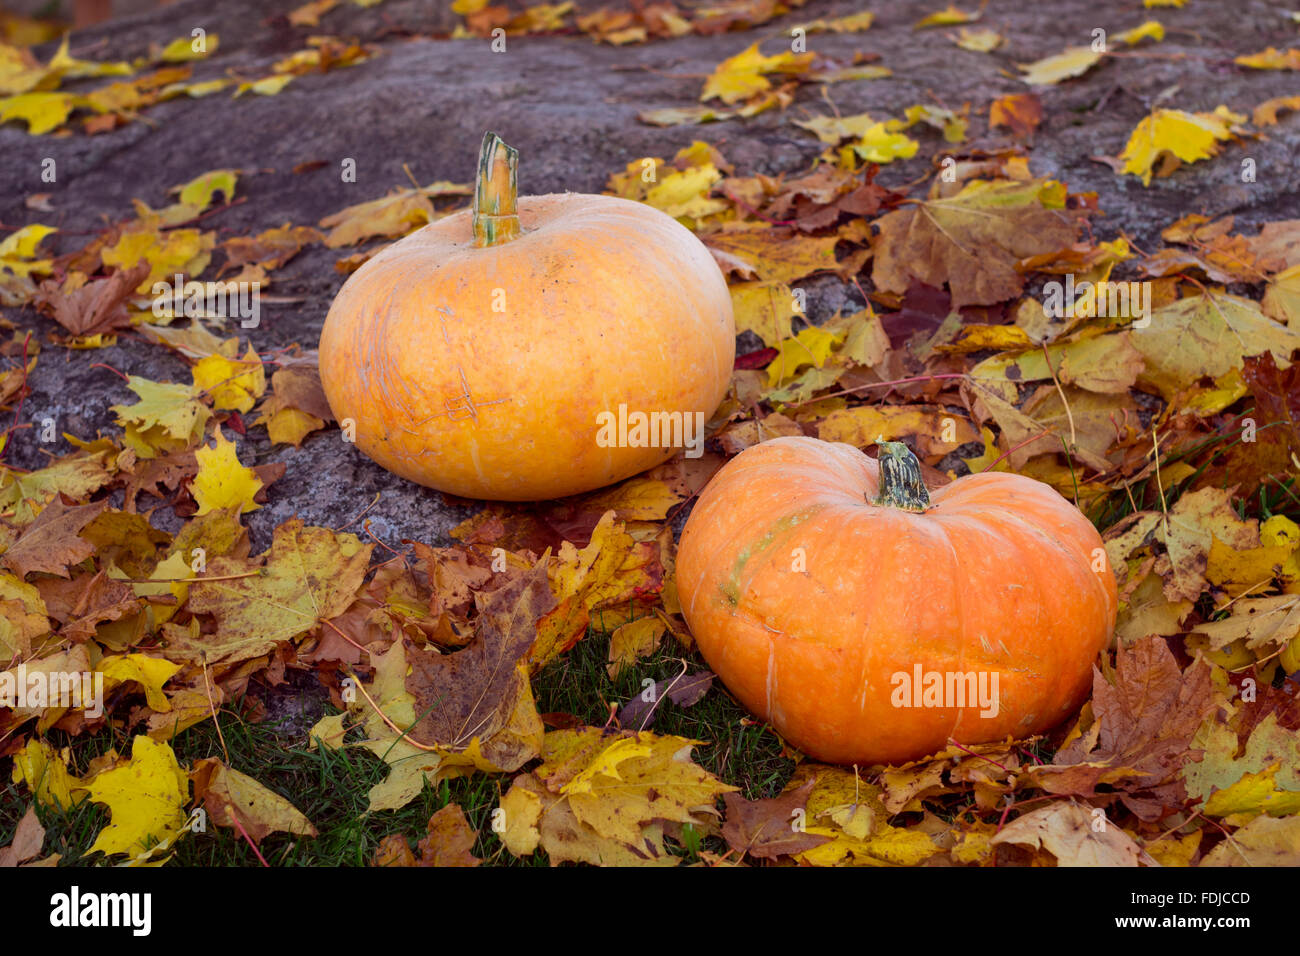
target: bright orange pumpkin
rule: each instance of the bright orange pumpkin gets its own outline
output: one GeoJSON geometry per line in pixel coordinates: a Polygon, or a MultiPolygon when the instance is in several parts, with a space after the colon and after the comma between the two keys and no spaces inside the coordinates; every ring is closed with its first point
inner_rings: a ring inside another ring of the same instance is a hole
{"type": "Polygon", "coordinates": [[[461,496],[505,500],[549,499],[602,487],[659,464],[704,435],[694,431],[716,408],[726,393],[734,357],[735,331],[731,300],[725,281],[707,248],[676,220],[647,205],[613,197],[565,193],[516,199],[516,152],[489,132],[480,157],[474,208],[437,220],[379,253],[352,275],[334,300],[322,330],[319,353],[322,384],[336,418],[354,422],[356,446],[381,465],[407,479],[461,496]]]}
{"type": "Polygon", "coordinates": [[[782,437],[751,447],[723,467],[701,495],[682,533],[676,566],[677,587],[685,618],[708,664],[742,703],[802,750],[821,761],[864,764],[905,762],[942,750],[953,740],[965,745],[1041,733],[1076,711],[1089,692],[1093,662],[1112,637],[1117,607],[1116,585],[1097,531],[1073,506],[1047,485],[1023,476],[994,472],[963,477],[930,492],[913,455],[901,443],[883,442],[880,463],[852,446],[805,437],[782,437]]]}

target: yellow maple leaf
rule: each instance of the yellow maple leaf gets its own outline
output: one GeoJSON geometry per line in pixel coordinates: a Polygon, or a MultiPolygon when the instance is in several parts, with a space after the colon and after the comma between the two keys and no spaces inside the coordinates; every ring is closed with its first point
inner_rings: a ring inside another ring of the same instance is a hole
{"type": "MultiPolygon", "coordinates": [[[[101,439],[96,442],[79,444],[80,451],[56,460],[43,469],[23,474],[10,469],[0,469],[0,507],[13,512],[10,521],[19,526],[29,524],[60,491],[72,498],[83,498],[107,484],[118,469],[114,461],[120,450],[107,439],[101,439]]],[[[64,437],[77,444],[77,439],[65,433],[64,437]]]]}
{"type": "Polygon", "coordinates": [[[1243,775],[1240,780],[1223,790],[1216,791],[1205,803],[1203,811],[1207,816],[1231,817],[1230,823],[1241,825],[1263,813],[1276,817],[1286,816],[1300,812],[1300,792],[1285,789],[1279,786],[1275,778],[1282,769],[1282,761],[1277,761],[1258,772],[1249,772],[1243,775]]]}
{"type": "Polygon", "coordinates": [[[44,806],[70,809],[85,799],[86,794],[79,780],[67,771],[67,751],[58,751],[43,739],[33,738],[28,740],[26,747],[15,754],[13,760],[12,780],[16,783],[24,782],[40,804],[44,806]]]}
{"type": "Polygon", "coordinates": [[[890,814],[881,801],[881,788],[862,780],[854,771],[833,767],[803,764],[786,788],[795,789],[815,777],[816,781],[806,803],[807,833],[828,837],[827,842],[798,854],[796,858],[803,863],[820,866],[857,865],[918,865],[941,850],[924,832],[889,825],[890,814]]]}
{"type": "Polygon", "coordinates": [[[1101,60],[1104,53],[1085,46],[1069,47],[1061,53],[1041,59],[1029,64],[1020,64],[1019,69],[1026,75],[1021,77],[1022,81],[1030,85],[1053,85],[1065,79],[1081,75],[1101,60]]]}
{"type": "Polygon", "coordinates": [[[561,3],[546,3],[538,4],[526,8],[508,22],[506,29],[508,34],[523,33],[536,33],[551,32],[564,29],[565,20],[574,7],[572,0],[567,0],[561,3]]]}
{"type": "Polygon", "coordinates": [[[314,724],[308,732],[308,749],[312,750],[317,749],[318,744],[325,749],[331,751],[337,750],[344,746],[344,742],[349,728],[344,722],[347,716],[345,712],[323,717],[314,724]]]}
{"type": "Polygon", "coordinates": [[[919,142],[891,129],[890,123],[878,122],[872,125],[855,141],[843,148],[845,152],[851,151],[863,160],[883,165],[891,162],[895,159],[908,159],[915,155],[919,147],[919,142]]]}
{"type": "Polygon", "coordinates": [[[737,332],[752,331],[769,347],[774,347],[792,335],[791,323],[796,311],[792,289],[783,282],[751,282],[735,283],[730,286],[737,332]]]}
{"type": "Polygon", "coordinates": [[[224,197],[224,202],[228,204],[234,196],[236,185],[240,171],[236,169],[217,169],[205,173],[173,190],[178,193],[180,202],[193,207],[199,212],[206,210],[211,204],[214,196],[220,192],[224,197]]]}
{"type": "Polygon", "coordinates": [[[755,42],[750,47],[720,63],[706,81],[700,100],[705,101],[715,98],[721,99],[726,104],[731,105],[766,91],[772,86],[764,74],[780,72],[785,73],[797,73],[806,71],[816,55],[810,53],[796,53],[788,51],[772,56],[764,56],[759,49],[759,43],[755,42]]]}
{"type": "Polygon", "coordinates": [[[1291,554],[1284,563],[1281,570],[1282,577],[1288,580],[1300,578],[1300,525],[1283,515],[1273,515],[1260,525],[1261,544],[1268,547],[1286,547],[1291,549],[1291,554]]]}
{"type": "Polygon", "coordinates": [[[170,99],[183,94],[191,98],[201,98],[220,91],[231,85],[234,81],[227,79],[216,79],[192,83],[179,83],[169,84],[160,91],[160,99],[170,99]]]}
{"type": "Polygon", "coordinates": [[[155,283],[161,280],[172,281],[176,274],[199,275],[207,266],[216,241],[213,233],[205,233],[197,229],[174,229],[163,231],[156,226],[143,223],[134,223],[124,230],[113,245],[105,247],[102,253],[103,264],[125,269],[133,267],[143,259],[151,265],[150,273],[136,288],[140,294],[150,294],[155,283]]]}
{"type": "Polygon", "coordinates": [[[314,837],[318,832],[310,821],[287,800],[254,779],[226,765],[216,758],[207,758],[195,762],[189,774],[195,785],[195,800],[201,800],[216,826],[237,827],[256,843],[273,831],[314,837]]]}
{"type": "Polygon", "coordinates": [[[1152,39],[1158,42],[1164,39],[1165,30],[1162,24],[1154,20],[1148,20],[1139,26],[1116,35],[1116,39],[1130,46],[1136,45],[1144,39],[1152,39]]]}
{"type": "Polygon", "coordinates": [[[584,507],[602,513],[612,508],[621,519],[632,521],[664,521],[672,509],[684,499],[684,494],[671,488],[663,481],[642,476],[638,476],[606,490],[584,497],[584,507]]]}
{"type": "MultiPolygon", "coordinates": [[[[155,625],[160,625],[171,619],[185,602],[188,594],[188,585],[184,579],[192,579],[195,575],[187,554],[178,550],[157,564],[149,578],[160,583],[133,582],[131,587],[137,597],[145,599],[155,625]],[[176,599],[167,603],[148,603],[147,598],[169,596],[176,599]]],[[[157,710],[164,711],[171,708],[153,707],[157,710]]],[[[212,554],[220,553],[218,549],[212,549],[212,554]]],[[[169,679],[170,674],[159,685],[169,679]]]]}
{"type": "Polygon", "coordinates": [[[834,410],[817,424],[817,436],[825,441],[842,442],[861,448],[866,448],[880,439],[901,440],[904,436],[913,437],[917,446],[917,453],[924,458],[939,458],[966,443],[979,439],[967,418],[952,415],[942,408],[922,406],[864,406],[834,410]]]}
{"type": "Polygon", "coordinates": [[[466,184],[439,181],[422,188],[399,188],[378,199],[353,205],[321,219],[318,224],[331,230],[324,243],[329,249],[352,245],[377,237],[391,238],[402,236],[430,222],[434,217],[434,209],[430,198],[451,195],[469,195],[470,187],[466,184]]]}
{"type": "Polygon", "coordinates": [[[154,861],[157,854],[166,851],[181,834],[188,816],[185,807],[189,800],[189,779],[178,765],[174,752],[166,743],[158,743],[145,736],[136,736],[133,741],[131,758],[95,776],[86,786],[92,801],[109,805],[113,819],[98,835],[88,853],[130,854],[136,862],[154,861]]]}
{"type": "Polygon", "coordinates": [[[643,201],[675,218],[688,218],[698,220],[727,208],[723,201],[710,198],[708,194],[714,184],[721,179],[722,175],[711,162],[681,171],[673,171],[648,190],[643,201]]]}
{"type": "Polygon", "coordinates": [[[152,458],[170,451],[182,450],[200,440],[211,412],[199,399],[198,388],[175,383],[160,383],[131,375],[127,386],[141,398],[135,405],[116,405],[109,408],[117,417],[117,423],[125,428],[124,441],[141,458],[152,458]]]}
{"type": "Polygon", "coordinates": [[[664,845],[664,821],[705,827],[716,813],[713,805],[720,795],[735,790],[690,760],[690,751],[697,742],[685,738],[647,733],[607,735],[598,728],[548,732],[543,743],[543,764],[533,772],[519,776],[501,802],[508,821],[517,816],[504,841],[513,854],[526,855],[540,847],[546,850],[553,865],[569,860],[601,864],[668,866],[676,863],[664,845]]]}
{"type": "Polygon", "coordinates": [[[219,44],[219,35],[215,33],[204,34],[201,44],[194,37],[180,37],[174,40],[161,50],[157,58],[168,63],[193,61],[206,58],[217,51],[219,44]]]}
{"type": "Polygon", "coordinates": [[[200,515],[216,510],[238,505],[242,514],[262,507],[254,501],[254,496],[262,486],[262,482],[252,470],[239,462],[235,444],[226,439],[219,426],[215,434],[215,445],[198,448],[196,455],[200,469],[190,485],[200,515]]]}
{"type": "Polygon", "coordinates": [[[165,659],[140,653],[104,656],[96,667],[96,671],[104,674],[106,689],[111,689],[123,683],[132,682],[138,683],[144,690],[148,706],[159,713],[169,711],[171,707],[162,689],[163,685],[179,670],[181,665],[165,659]]]}
{"type": "Polygon", "coordinates": [[[1238,65],[1256,69],[1291,70],[1300,70],[1300,48],[1292,48],[1282,51],[1270,47],[1265,50],[1254,54],[1239,56],[1233,61],[1238,65]]]}
{"type": "Polygon", "coordinates": [[[956,35],[949,34],[949,39],[958,46],[963,49],[974,52],[989,53],[1001,45],[1004,39],[1002,35],[993,29],[972,30],[962,27],[956,35]]]}
{"type": "Polygon", "coordinates": [[[540,821],[543,811],[543,801],[539,793],[525,787],[512,787],[501,799],[499,805],[505,815],[506,826],[499,836],[510,853],[518,857],[528,856],[534,853],[541,842],[540,821]]]}
{"type": "Polygon", "coordinates": [[[973,22],[981,18],[982,10],[971,13],[960,10],[951,4],[947,7],[928,15],[914,25],[914,29],[921,29],[934,26],[945,26],[973,22]]]}
{"type": "Polygon", "coordinates": [[[865,11],[831,19],[821,19],[801,25],[806,34],[821,32],[848,33],[865,31],[870,28],[874,21],[875,13],[865,11]]]}
{"type": "Polygon", "coordinates": [[[48,68],[62,78],[73,79],[118,75],[131,75],[134,71],[130,64],[121,61],[101,62],[82,60],[72,57],[69,53],[70,34],[66,34],[50,62],[48,68]]]}
{"type": "Polygon", "coordinates": [[[638,660],[649,655],[657,649],[666,630],[666,625],[658,616],[648,616],[631,621],[616,628],[610,636],[607,670],[611,679],[616,679],[624,668],[632,665],[638,660]]]}
{"type": "Polygon", "coordinates": [[[27,49],[0,43],[0,93],[21,94],[36,90],[51,90],[58,86],[61,80],[111,75],[127,75],[133,72],[131,65],[124,62],[96,62],[75,59],[68,54],[70,36],[65,34],[58,49],[47,65],[41,66],[27,49]]]}
{"type": "Polygon", "coordinates": [[[49,632],[48,610],[38,588],[9,573],[0,573],[0,659],[26,659],[32,655],[32,640],[49,632]]]}
{"type": "Polygon", "coordinates": [[[952,110],[925,104],[916,104],[905,109],[905,120],[891,120],[885,125],[889,131],[907,129],[918,123],[924,123],[942,131],[946,141],[955,143],[965,141],[968,119],[966,115],[952,110]]]}
{"type": "Polygon", "coordinates": [[[51,260],[35,258],[40,244],[48,236],[57,232],[57,228],[39,224],[30,224],[15,231],[0,242],[0,271],[6,271],[25,277],[35,272],[42,274],[48,273],[51,267],[51,260]]]}
{"type": "Polygon", "coordinates": [[[271,548],[264,562],[227,557],[209,559],[208,574],[221,580],[197,579],[190,584],[188,610],[215,616],[218,629],[196,640],[182,633],[169,640],[169,656],[192,661],[202,656],[210,662],[246,660],[265,654],[278,643],[292,640],[319,625],[320,620],[341,615],[352,601],[364,577],[373,545],[363,544],[353,535],[305,525],[295,517],[276,527],[271,548]]]}
{"type": "Polygon", "coordinates": [[[262,361],[250,343],[242,360],[234,360],[220,354],[207,355],[194,365],[192,371],[195,388],[208,395],[212,400],[214,408],[218,410],[233,410],[244,413],[249,411],[266,390],[266,379],[262,361]]]}
{"type": "Polygon", "coordinates": [[[835,248],[840,239],[835,235],[823,236],[793,235],[764,226],[709,234],[706,238],[710,248],[731,254],[755,272],[758,279],[769,282],[789,284],[800,278],[817,272],[838,271],[841,266],[835,256],[835,248]]]}
{"type": "Polygon", "coordinates": [[[11,95],[27,92],[39,85],[47,78],[48,70],[41,65],[24,45],[15,46],[0,41],[0,94],[11,95]]]}
{"type": "Polygon", "coordinates": [[[74,108],[84,103],[84,97],[67,92],[30,92],[0,99],[0,124],[12,120],[21,120],[27,124],[29,135],[39,135],[50,132],[64,123],[74,108]]]}
{"type": "MultiPolygon", "coordinates": [[[[283,443],[299,447],[308,434],[324,427],[324,421],[308,412],[291,406],[279,406],[261,421],[265,421],[270,439],[274,443],[283,443]]],[[[263,406],[263,411],[267,410],[268,406],[263,406]]]]}
{"type": "Polygon", "coordinates": [[[769,387],[792,377],[800,370],[809,365],[820,368],[826,364],[834,347],[844,340],[844,334],[833,334],[817,326],[810,326],[800,331],[794,338],[783,340],[777,348],[778,354],[767,368],[769,387]]]}
{"type": "Polygon", "coordinates": [[[1215,156],[1218,151],[1217,143],[1231,139],[1233,135],[1229,124],[1236,118],[1226,113],[1188,113],[1181,110],[1157,108],[1137,125],[1119,158],[1126,162],[1120,174],[1134,174],[1142,177],[1144,186],[1149,185],[1156,165],[1164,154],[1169,154],[1183,162],[1194,162],[1215,156]]]}
{"type": "Polygon", "coordinates": [[[275,95],[281,92],[294,78],[294,74],[284,73],[269,76],[256,81],[246,81],[239,84],[232,98],[237,98],[249,92],[259,95],[275,95]]]}
{"type": "Polygon", "coordinates": [[[1199,865],[1212,868],[1231,866],[1288,867],[1300,866],[1300,816],[1279,818],[1260,816],[1232,833],[1232,840],[1223,840],[1204,856],[1199,865]]]}
{"type": "Polygon", "coordinates": [[[651,585],[646,566],[645,545],[639,545],[627,531],[625,523],[616,519],[615,511],[611,510],[602,515],[586,547],[578,550],[570,541],[563,542],[549,574],[553,589],[559,598],[576,597],[590,610],[627,600],[640,589],[651,585]]]}
{"type": "Polygon", "coordinates": [[[831,146],[836,146],[845,139],[862,137],[876,122],[867,112],[848,116],[817,116],[805,121],[795,120],[794,125],[811,131],[824,143],[831,146]]]}
{"type": "Polygon", "coordinates": [[[175,350],[187,358],[195,360],[214,354],[220,354],[233,359],[238,355],[238,337],[222,339],[209,331],[198,317],[191,322],[189,329],[172,328],[167,326],[146,324],[139,326],[139,330],[147,339],[157,342],[175,350]]]}

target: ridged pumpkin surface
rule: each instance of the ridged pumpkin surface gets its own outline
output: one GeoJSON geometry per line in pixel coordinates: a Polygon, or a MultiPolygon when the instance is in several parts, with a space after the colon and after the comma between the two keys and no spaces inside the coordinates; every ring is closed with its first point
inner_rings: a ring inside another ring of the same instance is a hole
{"type": "Polygon", "coordinates": [[[817,759],[839,763],[899,763],[945,749],[951,738],[964,745],[1030,735],[1048,729],[1077,710],[1089,692],[1093,662],[1112,637],[1117,607],[1116,586],[1095,528],[1052,488],[1026,477],[996,472],[964,477],[931,492],[931,507],[922,514],[868,503],[879,494],[878,462],[850,445],[786,436],[751,447],[723,467],[703,492],[683,531],[676,563],[678,592],[687,622],[711,668],[746,707],[770,722],[789,741],[817,759]],[[998,673],[998,715],[982,718],[979,707],[894,707],[897,673],[914,676],[917,663],[924,673],[998,673]]]}
{"type": "Polygon", "coordinates": [[[561,194],[518,199],[521,235],[503,244],[476,249],[468,210],[432,223],[373,257],[348,280],[330,308],[320,339],[320,377],[337,418],[355,420],[357,447],[385,468],[413,481],[465,497],[513,500],[552,499],[604,486],[661,463],[681,447],[600,447],[598,413],[671,412],[712,414],[726,392],[734,355],[734,323],[728,287],[706,247],[675,220],[649,206],[613,197],[561,194]]]}

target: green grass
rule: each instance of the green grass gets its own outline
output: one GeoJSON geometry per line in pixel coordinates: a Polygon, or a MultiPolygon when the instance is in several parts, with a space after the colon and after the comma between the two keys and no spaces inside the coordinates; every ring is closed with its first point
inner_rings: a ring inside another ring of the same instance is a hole
{"type": "MultiPolygon", "coordinates": [[[[400,832],[412,842],[423,836],[429,816],[449,803],[457,803],[480,834],[473,853],[489,863],[508,865],[547,865],[544,851],[520,860],[507,852],[490,828],[490,816],[514,775],[474,775],[426,786],[417,798],[401,810],[369,813],[368,790],[387,775],[387,765],[366,751],[355,748],[308,750],[306,739],[287,739],[266,723],[251,723],[239,717],[236,706],[221,711],[221,731],[232,766],[288,799],[318,828],[316,839],[275,833],[262,840],[260,851],[270,866],[367,865],[384,836],[400,832]]],[[[716,681],[707,696],[686,710],[666,700],[659,706],[651,731],[703,741],[694,754],[697,761],[751,798],[776,795],[793,772],[794,763],[783,756],[780,740],[765,725],[747,719],[747,714],[716,681]]],[[[668,679],[680,673],[684,662],[693,670],[704,666],[696,654],[686,654],[668,637],[664,648],[611,680],[606,671],[608,636],[593,633],[534,677],[533,687],[540,713],[569,713],[588,725],[603,726],[609,718],[609,703],[621,704],[641,692],[643,678],[668,679]]],[[[38,815],[47,830],[45,851],[62,853],[63,863],[90,865],[105,862],[101,854],[85,855],[109,817],[106,807],[86,801],[70,811],[38,807],[38,815]]],[[[194,866],[261,866],[250,846],[236,831],[209,825],[207,832],[188,835],[178,843],[174,862],[194,866]]],[[[225,757],[215,725],[210,720],[184,731],[170,742],[183,768],[204,757],[225,757]]],[[[6,760],[0,775],[0,847],[10,842],[16,822],[33,800],[25,785],[10,783],[6,760]]],[[[83,772],[91,759],[115,747],[121,752],[129,751],[128,737],[108,731],[90,737],[49,739],[73,750],[72,768],[83,772]]],[[[721,840],[690,832],[678,853],[693,860],[702,848],[722,852],[721,840]]]]}
{"type": "MultiPolygon", "coordinates": [[[[1159,510],[1163,507],[1172,508],[1182,494],[1197,485],[1204,472],[1233,448],[1243,443],[1238,428],[1222,430],[1179,448],[1163,451],[1160,467],[1166,472],[1173,464],[1184,461],[1197,466],[1195,471],[1177,483],[1159,483],[1154,475],[1133,484],[1126,492],[1121,487],[1098,499],[1087,512],[1089,519],[1102,533],[1135,510],[1159,510]]],[[[1295,476],[1289,476],[1284,480],[1265,481],[1256,492],[1237,498],[1235,504],[1240,518],[1265,519],[1279,513],[1300,522],[1300,493],[1295,488],[1295,476]]],[[[1272,428],[1284,427],[1284,422],[1272,422],[1258,427],[1256,435],[1272,428]]],[[[1254,413],[1254,408],[1249,408],[1234,417],[1234,422],[1254,413]]],[[[1231,476],[1225,476],[1223,486],[1231,485],[1231,476]]]]}

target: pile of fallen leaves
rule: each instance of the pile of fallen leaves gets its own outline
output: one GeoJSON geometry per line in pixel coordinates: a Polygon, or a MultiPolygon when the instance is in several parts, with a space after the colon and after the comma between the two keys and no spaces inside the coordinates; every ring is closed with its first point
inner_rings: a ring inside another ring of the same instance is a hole
{"type": "MultiPolygon", "coordinates": [[[[202,277],[271,286],[276,272],[308,245],[359,249],[336,262],[340,274],[466,200],[466,183],[409,184],[320,220],[218,241],[207,220],[237,201],[240,170],[215,170],[173,189],[176,201],[155,210],[143,201],[81,246],[47,254],[57,230],[32,223],[0,240],[0,303],[45,316],[0,345],[0,411],[21,425],[27,375],[46,349],[93,350],[127,337],[185,358],[190,380],[159,382],[130,376],[113,435],[66,436],[76,450],[32,472],[0,465],[0,680],[36,686],[67,672],[102,678],[103,706],[0,706],[0,751],[35,804],[66,809],[91,800],[112,810],[91,851],[135,863],[167,860],[198,810],[256,846],[269,832],[315,835],[311,821],[227,757],[179,764],[170,742],[198,723],[260,716],[249,682],[279,685],[293,669],[315,673],[338,710],[311,729],[312,747],[365,749],[389,768],[368,796],[371,812],[404,808],[429,785],[460,775],[495,775],[501,794],[491,828],[508,853],[563,862],[675,865],[690,844],[704,863],[1244,865],[1300,861],[1300,651],[1300,458],[1300,221],[1271,222],[1253,236],[1195,214],[1167,224],[1160,249],[1091,233],[1103,200],[1033,174],[1031,143],[1044,109],[1031,90],[988,103],[987,129],[1007,131],[998,148],[969,146],[974,111],[919,103],[897,116],[820,114],[792,122],[821,150],[806,171],[740,176],[719,148],[699,140],[670,158],[641,157],[611,175],[606,192],[654,205],[700,235],[729,279],[743,346],[728,397],[709,424],[709,450],[594,493],[539,507],[488,506],[454,530],[452,544],[379,541],[360,515],[339,515],[335,529],[282,523],[265,553],[254,555],[241,517],[265,503],[285,465],[252,467],[239,459],[243,435],[263,427],[274,444],[336,439],[311,349],[261,353],[210,307],[202,277]],[[608,639],[608,670],[616,676],[666,645],[693,654],[674,586],[674,523],[725,459],[770,437],[805,434],[868,448],[880,438],[909,442],[933,484],[988,470],[1016,471],[1052,485],[1102,528],[1122,598],[1114,650],[1098,663],[1091,702],[1051,737],[949,749],[905,767],[835,768],[802,760],[781,794],[753,801],[693,759],[710,742],[651,732],[655,713],[726,692],[702,668],[654,683],[596,727],[537,709],[532,679],[582,640],[608,639]],[[826,275],[853,284],[861,295],[852,311],[809,317],[809,284],[826,275]],[[918,153],[933,148],[933,175],[910,185],[881,186],[879,167],[918,153]],[[68,741],[109,731],[128,743],[80,764],[68,741]],[[192,281],[159,306],[155,282],[192,281]],[[173,535],[150,520],[161,509],[181,521],[173,535]]],[[[144,63],[88,63],[61,49],[44,65],[22,47],[0,46],[0,119],[25,118],[33,135],[59,128],[76,109],[94,133],[169,95],[204,95],[166,64],[191,59],[189,40],[144,63]],[[63,82],[101,76],[134,77],[85,94],[61,91],[63,82]]],[[[624,43],[743,28],[789,13],[796,0],[717,4],[685,13],[668,1],[573,18],[572,4],[541,5],[519,15],[478,0],[456,0],[467,33],[584,31],[601,42],[624,43]]],[[[717,67],[694,104],[643,112],[645,123],[698,123],[785,108],[802,86],[886,76],[883,65],[826,63],[810,53],[765,54],[753,43],[717,67]]],[[[1255,132],[1226,105],[1209,114],[1157,107],[1110,162],[1119,175],[1167,176],[1255,132]]],[[[454,803],[434,814],[417,845],[391,835],[374,858],[379,865],[473,865],[477,832],[454,803]]],[[[300,70],[360,62],[367,50],[320,41],[243,89],[272,94],[300,70]]],[[[1022,68],[1027,86],[1052,85],[1099,66],[1110,54],[1082,46],[1022,68]]],[[[28,813],[0,861],[51,863],[36,814],[28,813]]],[[[983,53],[1000,45],[994,32],[964,25],[947,40],[983,53]]],[[[917,28],[977,23],[978,13],[947,8],[917,28]]],[[[809,30],[868,30],[870,14],[804,25],[809,30]]],[[[1256,104],[1251,123],[1262,128],[1300,99],[1256,104]]],[[[1153,20],[1117,38],[1125,46],[1164,38],[1153,20]]],[[[1266,50],[1242,68],[1297,68],[1284,54],[1266,50]]],[[[319,0],[290,15],[313,27],[336,3],[319,0]]]]}

